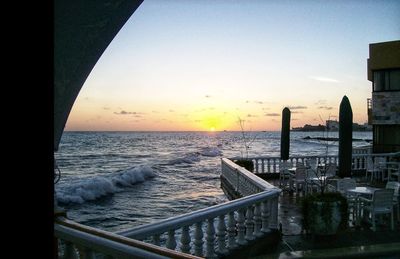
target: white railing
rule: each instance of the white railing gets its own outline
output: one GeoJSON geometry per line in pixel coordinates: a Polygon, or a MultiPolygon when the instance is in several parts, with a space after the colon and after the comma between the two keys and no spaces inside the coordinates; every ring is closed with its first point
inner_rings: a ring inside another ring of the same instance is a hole
{"type": "Polygon", "coordinates": [[[264,180],[256,176],[244,168],[238,165],[229,159],[225,158],[221,158],[221,176],[227,181],[228,181],[231,186],[234,190],[236,192],[242,197],[253,194],[261,192],[268,190],[281,190],[264,180]]]}
{"type": "MultiPolygon", "coordinates": [[[[254,157],[248,158],[253,161],[254,165],[254,173],[258,174],[267,173],[279,173],[279,165],[282,160],[278,157],[272,157],[264,156],[262,157],[254,157]]],[[[352,157],[352,170],[361,170],[366,169],[366,162],[368,157],[371,157],[373,160],[378,157],[384,158],[388,161],[392,157],[399,156],[400,152],[395,153],[381,153],[369,154],[371,153],[353,154],[352,157]]],[[[294,156],[289,158],[289,161],[294,164],[299,163],[304,163],[308,160],[313,159],[317,159],[317,163],[326,163],[326,162],[338,164],[338,156],[329,156],[322,155],[318,156],[294,156]]],[[[239,158],[232,158],[229,160],[235,160],[239,158]]]]}
{"type": "Polygon", "coordinates": [[[83,225],[61,217],[57,219],[54,225],[54,231],[56,250],[55,258],[127,258],[200,258],[190,255],[184,254],[179,252],[156,246],[109,232],[83,225]]]}
{"type": "Polygon", "coordinates": [[[366,146],[357,147],[353,148],[353,152],[352,150],[353,155],[356,154],[371,154],[372,152],[372,145],[364,145],[366,146]]]}
{"type": "Polygon", "coordinates": [[[231,251],[267,234],[278,228],[278,200],[281,190],[258,177],[224,157],[222,161],[223,169],[222,177],[226,177],[230,183],[233,178],[237,180],[235,187],[243,197],[238,199],[154,223],[133,228],[115,233],[108,232],[82,225],[66,219],[60,220],[55,223],[55,236],[58,240],[60,255],[64,258],[96,258],[100,253],[100,258],[162,258],[166,257],[173,258],[193,258],[204,257],[211,258],[228,255],[231,251]]]}
{"type": "Polygon", "coordinates": [[[230,251],[268,233],[273,229],[277,229],[278,219],[278,197],[281,190],[275,188],[221,204],[154,223],[119,232],[118,234],[131,238],[153,243],[158,246],[164,246],[171,250],[179,249],[181,252],[210,258],[229,254],[230,251]]]}

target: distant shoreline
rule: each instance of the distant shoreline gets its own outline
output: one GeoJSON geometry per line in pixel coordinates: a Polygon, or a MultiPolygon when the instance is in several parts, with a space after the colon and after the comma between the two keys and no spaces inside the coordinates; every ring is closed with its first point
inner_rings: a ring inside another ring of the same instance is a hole
{"type": "MultiPolygon", "coordinates": [[[[303,139],[308,140],[320,140],[335,141],[339,141],[339,138],[325,137],[314,137],[306,136],[308,137],[304,137],[303,139]]],[[[372,139],[354,139],[353,137],[352,141],[361,141],[372,142],[372,139]]]]}

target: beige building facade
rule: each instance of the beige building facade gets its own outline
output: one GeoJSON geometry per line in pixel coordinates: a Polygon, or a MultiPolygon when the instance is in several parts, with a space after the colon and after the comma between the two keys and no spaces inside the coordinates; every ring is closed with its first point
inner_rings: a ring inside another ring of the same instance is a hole
{"type": "Polygon", "coordinates": [[[369,45],[368,74],[368,78],[372,83],[372,100],[368,100],[368,121],[373,127],[373,153],[379,153],[396,152],[400,151],[400,41],[392,41],[390,42],[375,43],[369,45]]]}

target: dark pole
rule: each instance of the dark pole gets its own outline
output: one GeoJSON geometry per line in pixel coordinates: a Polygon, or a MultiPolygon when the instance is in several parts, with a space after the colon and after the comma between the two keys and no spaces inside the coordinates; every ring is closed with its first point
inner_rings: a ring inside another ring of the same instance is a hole
{"type": "Polygon", "coordinates": [[[352,110],[348,97],[344,96],[340,104],[339,115],[339,168],[338,173],[339,177],[351,177],[352,159],[352,138],[353,116],[352,110]]]}
{"type": "Polygon", "coordinates": [[[281,160],[288,160],[289,158],[290,135],[290,117],[291,113],[289,109],[285,107],[282,112],[282,121],[281,140],[281,150],[280,157],[281,155],[281,160]]]}

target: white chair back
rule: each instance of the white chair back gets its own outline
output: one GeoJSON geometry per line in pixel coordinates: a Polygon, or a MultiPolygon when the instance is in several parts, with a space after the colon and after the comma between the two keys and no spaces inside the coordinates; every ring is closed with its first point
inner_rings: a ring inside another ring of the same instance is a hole
{"type": "Polygon", "coordinates": [[[373,170],[374,168],[374,163],[371,157],[368,157],[367,160],[367,165],[366,163],[367,170],[373,170]]]}
{"type": "Polygon", "coordinates": [[[299,166],[301,167],[296,167],[295,176],[296,181],[302,181],[306,179],[306,168],[303,166],[299,166]]]}
{"type": "Polygon", "coordinates": [[[373,206],[375,210],[384,209],[392,209],[393,204],[393,200],[394,190],[392,189],[380,189],[382,190],[377,190],[374,192],[373,199],[373,206]]]}
{"type": "Polygon", "coordinates": [[[317,162],[316,158],[312,158],[307,160],[306,161],[307,166],[311,167],[311,169],[316,169],[317,167],[317,162]]]}
{"type": "Polygon", "coordinates": [[[397,200],[399,196],[400,187],[400,183],[399,182],[389,181],[388,181],[385,188],[388,189],[393,189],[394,191],[394,198],[397,200]]]}
{"type": "Polygon", "coordinates": [[[335,176],[336,174],[336,164],[332,163],[330,163],[326,165],[326,170],[325,175],[329,177],[335,176]]]}

